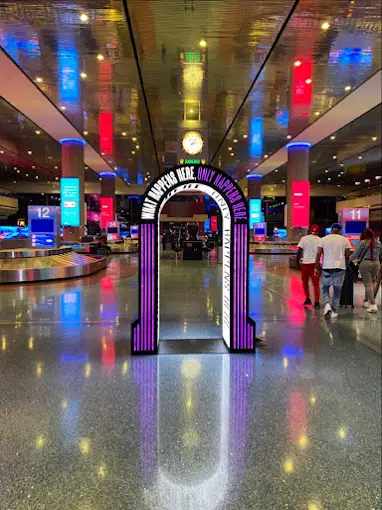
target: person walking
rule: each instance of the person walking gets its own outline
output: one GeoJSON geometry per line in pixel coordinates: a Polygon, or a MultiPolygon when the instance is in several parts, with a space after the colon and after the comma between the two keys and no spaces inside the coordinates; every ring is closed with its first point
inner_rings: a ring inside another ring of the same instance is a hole
{"type": "Polygon", "coordinates": [[[374,283],[376,280],[380,267],[381,242],[375,237],[374,232],[370,229],[365,229],[361,234],[359,243],[355,251],[350,257],[350,261],[357,261],[361,260],[359,269],[365,289],[365,297],[364,306],[367,312],[372,313],[378,312],[378,308],[374,296],[374,283]]]}
{"type": "Polygon", "coordinates": [[[312,280],[314,292],[314,309],[320,309],[320,284],[319,275],[316,274],[315,269],[316,258],[319,245],[321,239],[319,236],[319,226],[315,224],[311,225],[309,234],[301,238],[298,244],[297,263],[300,264],[302,277],[302,283],[306,298],[303,304],[305,306],[312,305],[310,297],[309,282],[310,278],[312,280]]]}
{"type": "Polygon", "coordinates": [[[342,229],[340,224],[336,223],[331,226],[331,234],[325,237],[320,240],[316,258],[315,274],[319,276],[321,256],[323,258],[321,282],[324,301],[324,316],[327,318],[335,318],[339,315],[337,311],[340,299],[341,291],[345,276],[346,265],[349,259],[351,246],[348,240],[340,234],[342,229]],[[330,301],[330,296],[329,291],[333,285],[333,293],[332,304],[330,301]]]}

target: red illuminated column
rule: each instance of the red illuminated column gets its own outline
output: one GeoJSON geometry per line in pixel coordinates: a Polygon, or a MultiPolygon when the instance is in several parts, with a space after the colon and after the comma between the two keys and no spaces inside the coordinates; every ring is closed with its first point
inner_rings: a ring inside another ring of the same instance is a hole
{"type": "Polygon", "coordinates": [[[111,221],[115,221],[116,207],[115,180],[116,176],[111,172],[105,172],[100,174],[102,179],[101,184],[101,228],[106,228],[106,224],[111,221]]]}
{"type": "MultiPolygon", "coordinates": [[[[84,169],[84,141],[80,139],[70,138],[65,138],[61,140],[61,168],[62,166],[61,175],[62,177],[73,178],[79,178],[79,199],[80,227],[63,226],[63,237],[64,241],[74,242],[79,241],[80,237],[84,235],[85,210],[84,169]]],[[[62,203],[60,207],[64,207],[62,203]]]]}
{"type": "Polygon", "coordinates": [[[298,241],[302,235],[306,235],[310,221],[310,194],[309,171],[309,154],[310,144],[307,142],[295,142],[287,145],[288,151],[287,180],[287,224],[288,240],[293,241],[298,241]]]}

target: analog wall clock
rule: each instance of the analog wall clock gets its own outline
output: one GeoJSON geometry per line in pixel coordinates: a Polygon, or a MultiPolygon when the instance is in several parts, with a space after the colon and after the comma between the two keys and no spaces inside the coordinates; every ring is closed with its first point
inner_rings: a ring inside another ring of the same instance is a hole
{"type": "Polygon", "coordinates": [[[195,155],[200,153],[203,149],[204,141],[200,133],[196,131],[189,131],[184,134],[182,141],[182,147],[185,152],[190,155],[195,155]]]}

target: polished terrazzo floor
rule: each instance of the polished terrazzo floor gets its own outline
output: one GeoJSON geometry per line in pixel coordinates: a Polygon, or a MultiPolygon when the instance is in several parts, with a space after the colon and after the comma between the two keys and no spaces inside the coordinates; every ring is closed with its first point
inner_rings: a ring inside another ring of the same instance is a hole
{"type": "MultiPolygon", "coordinates": [[[[357,308],[343,310],[337,321],[326,322],[319,313],[301,308],[303,296],[298,272],[286,268],[286,256],[251,259],[251,313],[268,345],[254,355],[166,355],[132,359],[129,354],[130,323],[137,309],[136,258],[123,256],[112,258],[107,270],[89,278],[62,283],[1,287],[0,302],[0,510],[200,510],[368,510],[381,508],[381,385],[380,358],[381,316],[369,316],[361,309],[362,289],[357,288],[357,308]]],[[[161,336],[165,339],[220,336],[221,308],[219,267],[213,262],[164,261],[161,268],[161,336]]]]}

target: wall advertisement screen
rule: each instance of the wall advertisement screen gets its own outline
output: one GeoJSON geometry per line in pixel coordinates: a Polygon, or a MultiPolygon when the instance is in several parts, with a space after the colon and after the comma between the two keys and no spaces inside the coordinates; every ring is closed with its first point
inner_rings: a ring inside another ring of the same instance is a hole
{"type": "Polygon", "coordinates": [[[62,226],[80,227],[80,221],[80,185],[79,178],[61,178],[61,222],[62,226]]]}
{"type": "Polygon", "coordinates": [[[262,200],[260,199],[250,199],[249,202],[249,228],[252,229],[254,225],[254,224],[263,222],[262,205],[262,200]]]}

